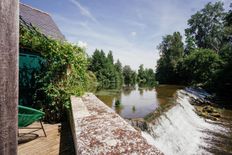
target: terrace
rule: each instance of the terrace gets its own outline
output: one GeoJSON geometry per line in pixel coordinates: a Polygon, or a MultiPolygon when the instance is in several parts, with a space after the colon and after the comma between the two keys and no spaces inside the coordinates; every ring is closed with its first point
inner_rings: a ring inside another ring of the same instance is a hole
{"type": "MultiPolygon", "coordinates": [[[[72,137],[69,125],[66,121],[58,124],[44,124],[45,132],[46,130],[47,137],[45,137],[42,130],[37,131],[32,134],[28,134],[24,135],[21,133],[27,133],[33,130],[25,129],[20,129],[19,132],[19,143],[22,143],[18,145],[18,154],[21,155],[30,155],[34,154],[41,155],[58,155],[56,154],[64,155],[68,153],[69,155],[75,154],[74,150],[72,137]]],[[[29,126],[30,127],[37,127],[40,125],[38,121],[29,126]]]]}
{"type": "MultiPolygon", "coordinates": [[[[108,107],[94,95],[90,93],[88,93],[81,97],[71,97],[72,104],[72,108],[70,112],[70,118],[69,116],[70,124],[67,121],[60,124],[43,124],[48,137],[45,137],[42,130],[37,131],[32,134],[23,135],[22,133],[28,133],[32,130],[26,129],[19,129],[19,142],[20,142],[26,139],[34,138],[36,133],[37,136],[40,136],[32,140],[21,144],[19,144],[18,153],[20,155],[29,154],[27,155],[34,154],[42,155],[45,154],[52,155],[61,154],[108,154],[134,154],[163,154],[157,149],[148,143],[144,137],[142,136],[141,132],[136,130],[129,124],[111,109],[108,107]]],[[[39,123],[34,123],[28,127],[34,127],[39,126],[39,123]]]]}

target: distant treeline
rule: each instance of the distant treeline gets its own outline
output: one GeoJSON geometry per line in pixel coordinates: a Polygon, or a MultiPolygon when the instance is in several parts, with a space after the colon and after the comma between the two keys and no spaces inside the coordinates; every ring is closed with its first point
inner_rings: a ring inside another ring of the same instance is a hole
{"type": "Polygon", "coordinates": [[[175,84],[196,85],[204,88],[221,96],[231,97],[232,91],[232,9],[232,2],[228,13],[224,10],[222,2],[218,2],[214,3],[209,3],[201,10],[196,12],[188,21],[189,26],[185,31],[185,47],[182,41],[182,37],[179,32],[175,32],[171,35],[163,36],[163,40],[158,47],[160,54],[160,58],[157,63],[156,74],[156,78],[160,83],[171,84],[175,84]]]}
{"type": "MultiPolygon", "coordinates": [[[[155,74],[153,70],[154,69],[144,69],[143,65],[140,65],[140,67],[138,71],[138,74],[136,71],[132,70],[130,66],[129,65],[123,66],[122,65],[122,64],[118,59],[115,63],[113,56],[112,51],[109,51],[107,55],[103,50],[99,50],[97,48],[91,57],[89,57],[89,65],[88,69],[94,74],[96,78],[95,79],[97,84],[97,88],[100,89],[117,89],[124,85],[129,86],[133,86],[137,83],[140,85],[146,86],[150,86],[155,84],[155,74]]],[[[94,82],[94,78],[92,78],[93,80],[94,82]]]]}

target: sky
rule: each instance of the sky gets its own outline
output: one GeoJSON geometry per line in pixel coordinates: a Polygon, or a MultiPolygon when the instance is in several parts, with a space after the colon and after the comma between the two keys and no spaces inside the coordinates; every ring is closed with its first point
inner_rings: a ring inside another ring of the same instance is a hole
{"type": "MultiPolygon", "coordinates": [[[[215,2],[215,0],[21,0],[20,2],[31,6],[41,10],[50,14],[57,25],[68,41],[73,43],[77,43],[81,46],[86,47],[87,54],[92,55],[95,49],[102,49],[106,52],[112,49],[115,60],[119,59],[123,65],[129,65],[134,69],[138,69],[139,64],[144,64],[144,67],[152,68],[155,69],[157,60],[159,59],[159,52],[156,48],[162,40],[162,37],[166,35],[171,34],[176,31],[179,31],[184,37],[184,29],[187,28],[187,21],[194,13],[203,8],[206,3],[210,2],[215,2]]],[[[223,0],[226,8],[229,7],[230,0],[223,0]]]]}

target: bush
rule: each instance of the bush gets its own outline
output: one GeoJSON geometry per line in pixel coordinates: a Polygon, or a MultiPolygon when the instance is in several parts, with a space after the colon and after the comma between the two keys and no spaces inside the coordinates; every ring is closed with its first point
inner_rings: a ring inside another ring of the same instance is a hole
{"type": "Polygon", "coordinates": [[[120,100],[116,100],[115,105],[115,107],[120,107],[121,103],[120,100]]]}
{"type": "Polygon", "coordinates": [[[177,67],[177,75],[179,75],[180,80],[190,84],[200,84],[204,86],[209,85],[211,84],[214,77],[218,71],[220,67],[222,62],[218,55],[214,51],[207,49],[197,49],[191,53],[181,60],[179,60],[177,67]]]}
{"type": "Polygon", "coordinates": [[[46,114],[44,119],[49,122],[59,122],[64,115],[65,109],[70,109],[70,96],[73,95],[79,96],[84,93],[87,88],[88,81],[87,64],[87,58],[84,50],[75,45],[65,42],[54,40],[45,36],[34,28],[23,24],[20,24],[20,46],[40,53],[41,57],[43,60],[40,71],[35,75],[35,82],[33,99],[34,105],[40,106],[46,114]]]}

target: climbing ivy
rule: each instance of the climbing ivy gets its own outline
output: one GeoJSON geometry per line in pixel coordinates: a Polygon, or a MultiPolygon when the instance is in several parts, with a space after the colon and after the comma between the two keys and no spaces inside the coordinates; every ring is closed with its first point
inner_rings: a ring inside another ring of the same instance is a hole
{"type": "Polygon", "coordinates": [[[85,51],[81,48],[73,44],[69,43],[65,41],[59,41],[49,38],[44,35],[38,30],[31,25],[28,25],[24,23],[20,23],[20,47],[28,49],[32,52],[35,52],[39,53],[43,61],[41,61],[41,67],[35,76],[35,84],[33,92],[33,105],[37,105],[39,107],[46,113],[45,120],[49,122],[59,122],[64,115],[65,109],[70,109],[70,96],[72,95],[81,96],[88,87],[88,83],[89,76],[87,71],[87,67],[88,63],[85,51]]]}

